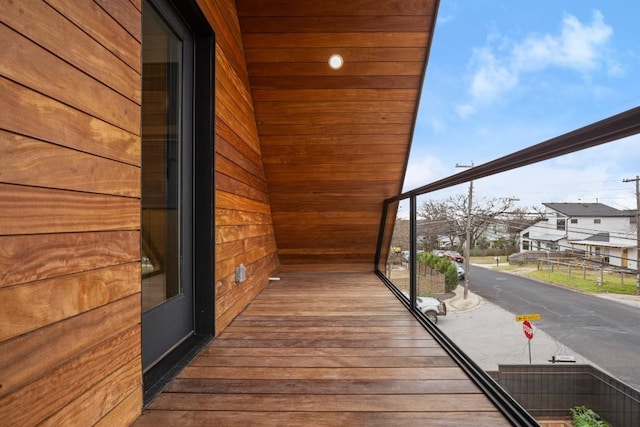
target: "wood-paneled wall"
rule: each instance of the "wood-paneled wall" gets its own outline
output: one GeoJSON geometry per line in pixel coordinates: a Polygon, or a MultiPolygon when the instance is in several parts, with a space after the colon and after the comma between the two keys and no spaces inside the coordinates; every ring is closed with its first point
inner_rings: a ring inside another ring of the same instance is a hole
{"type": "Polygon", "coordinates": [[[383,201],[400,193],[405,172],[438,2],[434,0],[361,0],[355,1],[333,0],[236,0],[263,155],[280,261],[284,271],[373,271],[383,201]],[[330,68],[328,61],[333,54],[341,54],[345,64],[338,70],[330,68]]]}
{"type": "Polygon", "coordinates": [[[215,254],[216,258],[215,309],[216,336],[224,329],[268,283],[268,278],[279,266],[268,193],[257,130],[252,98],[249,88],[247,69],[234,0],[198,0],[200,6],[216,33],[216,45],[215,94],[216,98],[215,137],[216,144],[215,157],[215,254]],[[242,283],[235,283],[235,267],[243,263],[247,269],[247,281],[242,283]]]}
{"type": "MultiPolygon", "coordinates": [[[[0,255],[0,419],[9,425],[31,425],[44,422],[59,425],[87,425],[101,422],[110,425],[127,425],[139,415],[142,405],[142,385],[140,329],[140,246],[141,0],[80,1],[54,0],[0,1],[0,255]]],[[[216,303],[216,333],[220,332],[267,284],[269,276],[279,267],[269,202],[234,0],[197,0],[216,33],[216,177],[216,303]],[[247,282],[235,284],[235,267],[242,263],[248,268],[247,282]]]]}
{"type": "Polygon", "coordinates": [[[140,355],[140,58],[141,19],[140,0],[80,1],[55,0],[0,1],[0,218],[0,425],[90,425],[101,422],[112,425],[127,425],[139,415],[142,404],[142,377],[140,355]]]}

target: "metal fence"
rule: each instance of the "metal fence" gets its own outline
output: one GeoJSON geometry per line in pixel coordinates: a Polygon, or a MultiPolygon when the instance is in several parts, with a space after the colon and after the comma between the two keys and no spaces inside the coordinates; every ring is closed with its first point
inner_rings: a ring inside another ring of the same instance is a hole
{"type": "Polygon", "coordinates": [[[490,373],[502,387],[506,390],[530,413],[535,417],[564,417],[569,415],[569,409],[576,406],[585,406],[593,410],[603,419],[615,427],[640,427],[640,392],[590,365],[499,365],[499,371],[490,373]]]}

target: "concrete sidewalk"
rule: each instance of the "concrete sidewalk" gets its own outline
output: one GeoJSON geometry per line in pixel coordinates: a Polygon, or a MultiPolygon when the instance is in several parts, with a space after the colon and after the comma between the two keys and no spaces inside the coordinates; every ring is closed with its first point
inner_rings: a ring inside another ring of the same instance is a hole
{"type": "Polygon", "coordinates": [[[613,300],[625,304],[635,307],[640,309],[640,296],[638,295],[613,294],[606,293],[601,293],[597,294],[591,294],[598,297],[613,300]]]}
{"type": "Polygon", "coordinates": [[[578,364],[585,364],[596,365],[570,348],[557,341],[535,326],[535,322],[531,322],[534,330],[534,336],[530,343],[524,334],[521,322],[516,322],[515,315],[485,300],[470,291],[467,300],[463,299],[463,289],[460,285],[455,291],[455,295],[451,298],[446,300],[448,311],[447,316],[439,318],[438,327],[484,370],[489,371],[496,371],[499,364],[529,364],[529,348],[531,352],[531,364],[548,364],[553,356],[573,356],[578,364]]]}
{"type": "Polygon", "coordinates": [[[448,299],[444,300],[447,305],[447,311],[451,313],[461,313],[469,311],[474,309],[478,307],[483,304],[483,299],[478,295],[472,292],[468,292],[467,299],[464,299],[464,289],[462,285],[459,285],[454,291],[454,296],[448,299]]]}

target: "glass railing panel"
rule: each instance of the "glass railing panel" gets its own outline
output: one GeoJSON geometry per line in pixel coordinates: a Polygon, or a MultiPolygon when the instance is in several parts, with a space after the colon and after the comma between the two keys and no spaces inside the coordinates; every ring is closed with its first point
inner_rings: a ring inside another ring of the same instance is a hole
{"type": "Polygon", "coordinates": [[[431,320],[436,323],[446,315],[446,300],[453,296],[464,276],[462,257],[465,239],[464,229],[458,226],[466,222],[467,211],[465,207],[466,198],[457,198],[458,194],[464,194],[464,185],[459,185],[450,188],[415,197],[416,209],[416,229],[414,234],[416,253],[415,281],[416,285],[416,307],[431,320]]]}
{"type": "MultiPolygon", "coordinates": [[[[437,317],[437,327],[485,371],[493,372],[506,365],[532,364],[555,365],[584,363],[609,373],[632,388],[640,389],[640,372],[632,361],[639,350],[640,333],[630,333],[640,321],[640,300],[638,284],[638,207],[640,195],[637,165],[640,160],[639,137],[625,139],[487,176],[463,183],[421,194],[407,194],[415,199],[415,230],[410,229],[411,219],[398,215],[395,225],[400,230],[395,238],[410,232],[417,253],[408,253],[409,260],[415,259],[415,306],[426,314],[426,298],[434,297],[445,302],[449,313],[437,317]],[[446,279],[454,274],[442,265],[462,267],[458,281],[446,279]],[[613,300],[618,306],[608,306],[613,300]],[[524,319],[531,325],[526,329],[524,319]],[[602,351],[606,347],[616,351],[602,351]]],[[[394,284],[409,294],[411,290],[396,276],[394,284]]]]}
{"type": "Polygon", "coordinates": [[[387,213],[386,229],[384,246],[381,252],[381,261],[384,265],[384,274],[391,281],[395,287],[407,295],[409,295],[410,272],[409,264],[410,260],[410,225],[408,213],[409,213],[409,199],[406,199],[390,204],[387,213]]]}

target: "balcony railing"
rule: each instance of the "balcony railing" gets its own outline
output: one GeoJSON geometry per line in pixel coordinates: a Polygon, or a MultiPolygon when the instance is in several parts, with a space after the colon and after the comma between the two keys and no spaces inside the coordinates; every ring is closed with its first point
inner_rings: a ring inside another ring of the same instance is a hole
{"type": "MultiPolygon", "coordinates": [[[[396,196],[385,201],[380,229],[376,260],[376,272],[407,308],[448,352],[514,425],[537,425],[536,421],[507,393],[499,386],[426,317],[419,307],[419,298],[429,295],[445,293],[442,283],[435,283],[419,261],[424,245],[419,232],[418,209],[429,197],[433,197],[475,180],[492,177],[522,167],[614,141],[640,132],[640,108],[635,108],[593,124],[492,161],[478,165],[457,174],[396,196]]],[[[438,234],[438,222],[432,218],[430,226],[436,229],[433,234],[438,234]]],[[[469,253],[463,255],[468,258],[469,253]]]]}

